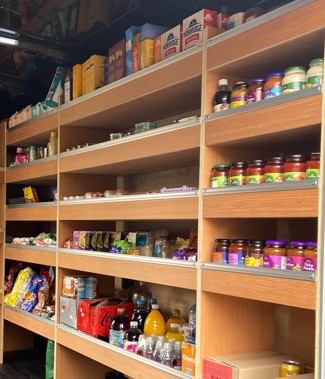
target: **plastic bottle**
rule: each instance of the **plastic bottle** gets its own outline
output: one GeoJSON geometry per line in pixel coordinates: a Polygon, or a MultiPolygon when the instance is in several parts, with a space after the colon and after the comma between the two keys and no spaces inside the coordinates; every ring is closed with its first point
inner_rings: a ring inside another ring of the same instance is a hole
{"type": "Polygon", "coordinates": [[[152,294],[147,286],[144,282],[139,282],[139,286],[135,288],[135,289],[133,293],[132,298],[134,304],[136,307],[137,300],[143,300],[145,305],[146,306],[147,306],[148,300],[152,298],[152,294]]]}
{"type": "Polygon", "coordinates": [[[123,345],[124,349],[129,351],[132,352],[136,352],[139,338],[142,332],[141,331],[138,327],[138,322],[136,321],[131,321],[130,323],[130,327],[126,332],[124,336],[124,341],[123,345]]]}
{"type": "Polygon", "coordinates": [[[164,336],[166,332],[166,329],[165,322],[164,318],[159,310],[159,305],[157,304],[153,304],[152,306],[152,310],[147,317],[145,321],[144,328],[144,334],[147,336],[152,336],[150,335],[155,334],[158,336],[164,336]]]}
{"type": "Polygon", "coordinates": [[[225,110],[230,108],[231,100],[231,91],[228,86],[228,80],[226,79],[220,79],[218,83],[218,90],[215,95],[214,98],[214,112],[217,112],[225,110]]]}
{"type": "Polygon", "coordinates": [[[48,145],[48,156],[52,156],[58,154],[58,140],[57,135],[55,131],[53,131],[52,133],[51,131],[51,136],[48,145]]]}
{"type": "Polygon", "coordinates": [[[161,363],[167,366],[172,367],[173,367],[173,356],[172,345],[170,342],[166,342],[164,345],[163,353],[161,363]]]}
{"type": "Polygon", "coordinates": [[[15,165],[19,165],[25,163],[26,163],[26,158],[23,148],[19,147],[17,147],[15,159],[15,165]]]}
{"type": "Polygon", "coordinates": [[[155,348],[153,355],[153,360],[159,363],[161,363],[163,352],[163,348],[165,343],[165,339],[163,336],[159,336],[156,343],[155,348]]]}
{"type": "Polygon", "coordinates": [[[137,321],[138,325],[138,328],[143,332],[145,320],[147,317],[149,313],[146,308],[144,304],[144,301],[139,299],[140,300],[137,300],[136,306],[133,312],[131,319],[131,321],[137,321]]]}
{"type": "Polygon", "coordinates": [[[170,326],[170,330],[166,333],[165,337],[168,341],[168,339],[173,339],[173,340],[182,342],[184,339],[183,335],[180,333],[179,328],[179,324],[175,323],[171,323],[170,326]]]}
{"type": "Polygon", "coordinates": [[[119,347],[123,348],[124,340],[124,336],[126,332],[130,327],[130,321],[129,317],[125,314],[125,309],[123,308],[118,308],[117,310],[118,314],[113,317],[110,327],[109,339],[109,343],[119,347]]]}
{"type": "Polygon", "coordinates": [[[195,341],[196,335],[196,303],[192,305],[189,312],[189,327],[190,339],[195,341]]]}
{"type": "Polygon", "coordinates": [[[170,326],[172,323],[176,323],[180,325],[181,325],[187,322],[185,320],[182,315],[181,317],[180,310],[176,309],[173,311],[173,315],[167,320],[166,325],[166,331],[168,331],[170,330],[170,326]]]}
{"type": "Polygon", "coordinates": [[[29,155],[29,161],[31,162],[36,160],[37,158],[37,151],[36,146],[30,146],[29,155]]]}
{"type": "Polygon", "coordinates": [[[156,298],[152,298],[148,300],[147,306],[147,310],[148,314],[150,313],[152,309],[152,305],[155,304],[157,304],[157,300],[156,298]]]}
{"type": "Polygon", "coordinates": [[[144,357],[149,359],[153,359],[153,355],[155,346],[155,341],[153,337],[152,336],[148,336],[146,340],[146,346],[144,350],[143,355],[144,357]]]}
{"type": "Polygon", "coordinates": [[[176,341],[174,347],[173,357],[172,362],[173,368],[180,371],[182,370],[182,342],[180,341],[176,341]]]}

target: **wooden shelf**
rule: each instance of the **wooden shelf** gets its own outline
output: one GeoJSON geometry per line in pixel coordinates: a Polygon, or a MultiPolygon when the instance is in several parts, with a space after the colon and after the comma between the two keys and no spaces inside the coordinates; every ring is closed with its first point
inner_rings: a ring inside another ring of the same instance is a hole
{"type": "Polygon", "coordinates": [[[285,218],[318,217],[318,189],[298,189],[294,190],[272,191],[271,187],[270,190],[258,193],[254,192],[232,193],[226,194],[224,190],[222,194],[204,196],[203,201],[203,218],[285,218]]]}
{"type": "Polygon", "coordinates": [[[103,173],[107,174],[120,175],[170,168],[180,167],[185,165],[198,164],[199,160],[200,126],[196,125],[184,126],[177,125],[169,127],[163,127],[150,132],[135,135],[118,140],[92,146],[90,149],[78,151],[75,153],[63,153],[60,157],[60,172],[80,172],[92,174],[98,174],[103,173]]]}
{"type": "Polygon", "coordinates": [[[55,182],[57,178],[57,174],[58,166],[57,159],[55,157],[51,158],[41,159],[34,162],[24,164],[13,167],[8,168],[6,172],[6,177],[7,183],[22,183],[26,184],[31,183],[36,184],[55,182]]]}
{"type": "Polygon", "coordinates": [[[225,112],[223,116],[217,114],[209,116],[206,125],[205,143],[207,146],[218,145],[237,147],[240,146],[248,145],[257,149],[264,145],[268,148],[280,148],[287,145],[305,145],[312,139],[320,139],[320,126],[322,111],[322,94],[312,89],[308,89],[299,93],[284,95],[277,98],[264,100],[259,103],[255,103],[225,112]],[[311,110],[306,113],[306,109],[311,110]]]}
{"type": "Polygon", "coordinates": [[[128,195],[119,197],[112,199],[108,198],[101,200],[96,199],[82,202],[76,201],[61,201],[59,208],[59,219],[62,220],[170,220],[196,220],[198,217],[198,196],[194,194],[189,195],[185,192],[172,196],[158,194],[158,196],[148,195],[140,195],[136,196],[128,195]]]}
{"type": "Polygon", "coordinates": [[[102,127],[111,131],[124,129],[131,126],[138,122],[157,120],[183,111],[200,108],[202,55],[202,50],[198,48],[193,48],[170,59],[158,63],[137,73],[113,83],[71,102],[68,106],[62,106],[60,113],[60,122],[62,126],[71,125],[80,127],[85,126],[102,127]]]}
{"type": "Polygon", "coordinates": [[[219,270],[203,269],[202,270],[202,290],[204,291],[249,299],[261,301],[314,310],[316,309],[316,282],[312,281],[297,280],[278,277],[263,276],[240,272],[228,272],[219,270]]]}
{"type": "Polygon", "coordinates": [[[4,309],[4,319],[8,321],[26,329],[46,338],[51,340],[55,339],[55,323],[48,320],[32,314],[27,312],[5,306],[4,309]]]}
{"type": "Polygon", "coordinates": [[[56,202],[50,203],[38,203],[28,204],[13,206],[7,206],[6,213],[6,220],[9,221],[57,221],[57,211],[56,202]]]}
{"type": "Polygon", "coordinates": [[[5,259],[9,259],[12,260],[38,264],[52,266],[56,266],[56,249],[47,249],[38,247],[10,245],[8,244],[5,249],[5,259]]]}
{"type": "Polygon", "coordinates": [[[169,259],[162,259],[147,257],[133,257],[108,253],[98,253],[89,251],[67,250],[60,249],[58,257],[58,267],[73,270],[77,270],[99,274],[108,275],[118,277],[124,277],[126,274],[129,279],[145,281],[149,283],[153,283],[194,290],[196,289],[196,266],[194,262],[184,261],[177,261],[169,259]]]}
{"type": "Polygon", "coordinates": [[[238,27],[212,39],[207,50],[207,70],[219,71],[224,75],[232,75],[250,78],[263,76],[274,71],[282,71],[287,67],[304,64],[308,69],[308,64],[311,59],[323,56],[324,48],[323,44],[324,22],[321,15],[325,13],[325,3],[321,0],[314,0],[301,8],[293,2],[285,6],[238,27]],[[296,21],[302,17],[306,20],[301,25],[296,21]]]}
{"type": "Polygon", "coordinates": [[[7,146],[19,146],[24,147],[34,145],[40,145],[47,144],[50,138],[50,132],[56,130],[58,126],[58,110],[53,110],[53,111],[21,124],[7,130],[7,146]]]}
{"type": "Polygon", "coordinates": [[[139,373],[145,377],[149,377],[152,379],[163,379],[190,378],[190,377],[178,371],[163,366],[154,361],[143,358],[131,353],[126,352],[121,348],[116,347],[87,335],[87,334],[78,332],[70,328],[59,325],[57,332],[57,342],[62,345],[94,360],[134,378],[139,378],[139,373]]]}
{"type": "Polygon", "coordinates": [[[2,231],[0,231],[0,244],[3,244],[4,242],[4,232],[2,231]]]}
{"type": "Polygon", "coordinates": [[[5,171],[0,170],[0,184],[4,184],[5,182],[5,171]]]}

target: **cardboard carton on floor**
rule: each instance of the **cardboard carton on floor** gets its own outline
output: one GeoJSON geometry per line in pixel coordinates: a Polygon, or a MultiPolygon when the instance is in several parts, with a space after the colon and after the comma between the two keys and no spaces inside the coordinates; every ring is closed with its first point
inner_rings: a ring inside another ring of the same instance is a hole
{"type": "Polygon", "coordinates": [[[224,356],[213,357],[204,359],[203,364],[203,379],[211,379],[215,377],[219,379],[273,379],[278,377],[281,363],[286,360],[292,359],[293,358],[284,355],[280,355],[275,352],[265,351],[261,351],[257,352],[245,353],[224,356]]]}

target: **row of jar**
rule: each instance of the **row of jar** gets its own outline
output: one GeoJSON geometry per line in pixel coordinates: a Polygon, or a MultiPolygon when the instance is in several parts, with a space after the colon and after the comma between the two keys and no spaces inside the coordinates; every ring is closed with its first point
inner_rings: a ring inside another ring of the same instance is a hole
{"type": "Polygon", "coordinates": [[[214,96],[213,103],[215,112],[244,105],[248,103],[261,101],[261,100],[304,89],[306,87],[320,86],[323,82],[323,58],[317,58],[310,61],[310,67],[307,72],[304,66],[295,66],[289,67],[283,71],[269,73],[265,78],[253,78],[248,83],[241,81],[236,82],[230,91],[227,79],[220,79],[218,83],[218,89],[214,96]]]}
{"type": "Polygon", "coordinates": [[[227,264],[245,266],[260,267],[277,269],[314,272],[317,267],[317,242],[311,242],[293,241],[289,242],[281,240],[257,240],[235,239],[216,239],[213,251],[212,258],[213,262],[220,264],[227,264]]]}
{"type": "Polygon", "coordinates": [[[211,172],[211,187],[214,188],[232,186],[236,186],[269,183],[275,183],[287,181],[314,180],[319,179],[320,171],[320,152],[315,152],[307,156],[300,154],[289,155],[285,158],[281,157],[272,157],[265,160],[240,161],[229,164],[218,164],[213,166],[211,172]]]}

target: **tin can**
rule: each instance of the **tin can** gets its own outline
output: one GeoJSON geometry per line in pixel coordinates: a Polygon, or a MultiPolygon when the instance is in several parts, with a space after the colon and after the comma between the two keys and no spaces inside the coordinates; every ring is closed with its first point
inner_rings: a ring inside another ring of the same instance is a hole
{"type": "Polygon", "coordinates": [[[296,361],[285,361],[281,364],[280,369],[280,377],[287,377],[302,374],[302,370],[303,371],[300,363],[296,361]]]}

